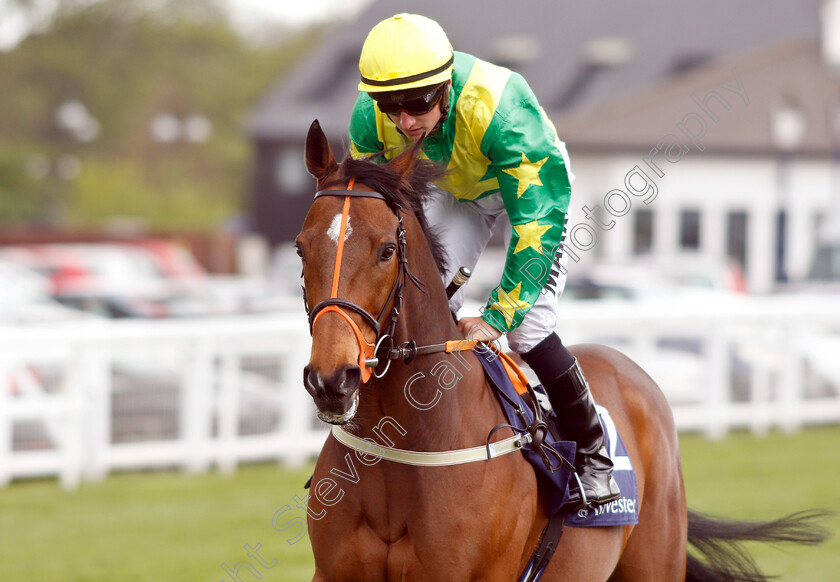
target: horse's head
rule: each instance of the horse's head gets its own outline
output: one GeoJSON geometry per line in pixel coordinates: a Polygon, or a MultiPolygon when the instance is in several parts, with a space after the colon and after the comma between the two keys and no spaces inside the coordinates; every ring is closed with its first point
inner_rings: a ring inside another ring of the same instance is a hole
{"type": "Polygon", "coordinates": [[[414,184],[432,177],[426,163],[417,161],[418,143],[385,165],[365,160],[346,160],[340,164],[336,162],[325,135],[316,120],[311,126],[306,143],[306,168],[317,180],[318,192],[295,244],[303,262],[304,291],[310,313],[312,340],[311,358],[304,370],[304,385],[315,401],[321,419],[331,424],[343,424],[351,420],[357,409],[360,386],[371,376],[371,368],[364,362],[373,356],[377,339],[393,327],[405,277],[405,233],[400,216],[402,208],[417,209],[420,203],[410,198],[414,184]],[[414,176],[417,166],[427,167],[414,176]]]}

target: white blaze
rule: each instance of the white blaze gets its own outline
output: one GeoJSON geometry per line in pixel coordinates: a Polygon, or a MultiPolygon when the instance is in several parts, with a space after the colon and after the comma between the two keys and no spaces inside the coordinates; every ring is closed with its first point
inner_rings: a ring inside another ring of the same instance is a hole
{"type": "MultiPolygon", "coordinates": [[[[327,236],[337,244],[341,228],[342,214],[337,214],[332,221],[330,226],[327,232],[327,236]]],[[[344,241],[346,242],[352,232],[352,229],[350,223],[350,218],[348,215],[344,241]]]]}

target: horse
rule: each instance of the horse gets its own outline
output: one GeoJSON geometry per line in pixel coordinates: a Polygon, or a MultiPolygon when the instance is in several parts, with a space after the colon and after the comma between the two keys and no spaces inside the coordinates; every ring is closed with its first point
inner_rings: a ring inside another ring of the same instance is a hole
{"type": "MultiPolygon", "coordinates": [[[[307,504],[309,534],[316,566],[312,582],[515,581],[529,560],[548,518],[543,487],[522,454],[508,454],[480,462],[428,467],[392,461],[379,453],[392,449],[437,458],[440,452],[484,449],[489,429],[507,422],[473,352],[423,349],[463,338],[449,309],[440,267],[444,255],[424,217],[421,204],[429,184],[442,175],[439,167],[419,157],[420,141],[386,163],[349,158],[338,164],[317,119],[311,126],[305,144],[305,167],[317,180],[318,191],[295,243],[303,265],[304,296],[312,333],[311,357],[304,369],[304,384],[324,421],[344,428],[329,435],[317,460],[307,504]],[[349,447],[338,433],[370,447],[349,447]]],[[[678,440],[672,412],[659,387],[638,365],[617,351],[601,345],[579,345],[572,348],[589,380],[595,399],[609,410],[636,470],[638,490],[638,525],[567,529],[540,580],[586,582],[767,580],[735,543],[740,539],[819,543],[824,534],[810,525],[815,515],[803,513],[761,524],[719,520],[687,511],[678,440]],[[705,559],[687,553],[688,542],[696,542],[705,559]]]]}

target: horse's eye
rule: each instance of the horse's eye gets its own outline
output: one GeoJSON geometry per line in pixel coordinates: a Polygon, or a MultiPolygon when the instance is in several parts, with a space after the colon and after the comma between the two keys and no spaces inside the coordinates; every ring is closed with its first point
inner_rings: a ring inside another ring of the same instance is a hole
{"type": "Polygon", "coordinates": [[[297,255],[302,259],[304,258],[304,254],[303,249],[300,243],[296,242],[294,245],[297,255]]]}
{"type": "Polygon", "coordinates": [[[392,244],[387,244],[381,249],[379,257],[381,261],[389,261],[393,256],[396,250],[396,246],[392,244]]]}

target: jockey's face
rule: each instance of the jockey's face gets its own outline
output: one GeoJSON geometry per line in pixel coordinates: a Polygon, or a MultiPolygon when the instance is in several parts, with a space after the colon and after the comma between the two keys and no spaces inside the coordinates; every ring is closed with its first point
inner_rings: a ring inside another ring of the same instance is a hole
{"type": "Polygon", "coordinates": [[[406,136],[413,141],[417,140],[424,134],[428,135],[435,127],[440,119],[442,114],[440,100],[431,110],[426,113],[420,114],[412,113],[402,110],[397,114],[388,114],[389,117],[406,136]]]}

